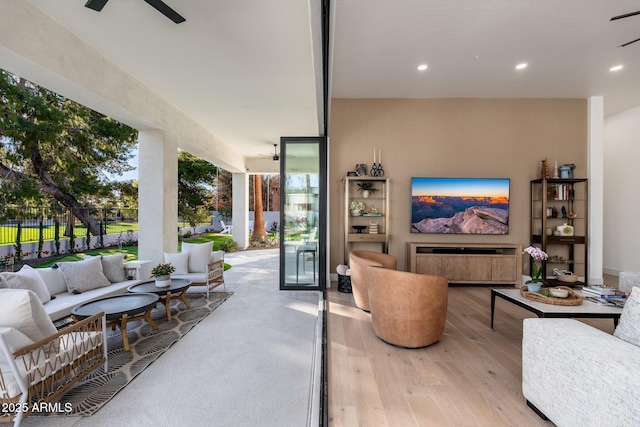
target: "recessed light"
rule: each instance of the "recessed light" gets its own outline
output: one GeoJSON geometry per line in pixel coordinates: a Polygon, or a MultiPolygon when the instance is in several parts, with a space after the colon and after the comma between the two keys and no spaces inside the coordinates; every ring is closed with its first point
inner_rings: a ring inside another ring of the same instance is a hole
{"type": "Polygon", "coordinates": [[[426,64],[422,64],[417,67],[417,69],[420,71],[425,71],[428,67],[428,65],[426,64]]]}
{"type": "Polygon", "coordinates": [[[527,63],[521,63],[515,66],[516,69],[519,70],[525,69],[528,65],[527,63]]]}
{"type": "Polygon", "coordinates": [[[613,72],[620,71],[622,68],[623,70],[623,65],[618,65],[611,67],[609,71],[613,72]]]}

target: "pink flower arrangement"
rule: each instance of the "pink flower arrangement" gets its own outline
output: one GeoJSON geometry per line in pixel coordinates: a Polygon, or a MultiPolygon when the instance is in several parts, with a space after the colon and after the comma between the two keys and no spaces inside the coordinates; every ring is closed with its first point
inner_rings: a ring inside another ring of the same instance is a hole
{"type": "Polygon", "coordinates": [[[533,266],[534,277],[530,280],[525,283],[537,283],[544,281],[540,279],[540,275],[542,271],[542,266],[538,267],[535,261],[543,261],[548,259],[548,254],[543,251],[539,248],[532,246],[530,246],[523,250],[524,252],[529,254],[534,261],[533,266]]]}

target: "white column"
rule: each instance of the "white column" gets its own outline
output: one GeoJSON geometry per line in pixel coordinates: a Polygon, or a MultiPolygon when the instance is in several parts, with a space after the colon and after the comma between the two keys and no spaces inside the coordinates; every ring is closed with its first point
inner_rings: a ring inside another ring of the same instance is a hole
{"type": "Polygon", "coordinates": [[[248,229],[249,180],[248,182],[249,175],[246,173],[232,173],[232,192],[233,206],[232,210],[233,220],[233,239],[238,245],[238,249],[244,249],[248,247],[249,238],[248,229]]]}
{"type": "Polygon", "coordinates": [[[588,98],[588,146],[587,157],[589,188],[589,266],[589,273],[588,284],[603,284],[603,228],[604,224],[603,217],[604,195],[604,97],[598,96],[588,98]]]}
{"type": "Polygon", "coordinates": [[[139,180],[139,260],[163,261],[163,252],[176,252],[178,240],[177,235],[177,207],[178,179],[177,144],[173,141],[165,140],[163,131],[139,131],[139,162],[138,166],[139,180]]]}

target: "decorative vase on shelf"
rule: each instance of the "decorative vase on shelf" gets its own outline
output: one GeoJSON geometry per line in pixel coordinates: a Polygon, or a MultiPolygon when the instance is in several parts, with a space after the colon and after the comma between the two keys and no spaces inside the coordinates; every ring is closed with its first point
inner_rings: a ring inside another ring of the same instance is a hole
{"type": "Polygon", "coordinates": [[[169,275],[165,275],[163,276],[159,276],[155,277],[155,286],[158,287],[166,287],[170,286],[171,282],[171,276],[169,275]]]}
{"type": "Polygon", "coordinates": [[[370,193],[369,192],[368,190],[363,190],[362,193],[363,198],[368,198],[370,193]]]}

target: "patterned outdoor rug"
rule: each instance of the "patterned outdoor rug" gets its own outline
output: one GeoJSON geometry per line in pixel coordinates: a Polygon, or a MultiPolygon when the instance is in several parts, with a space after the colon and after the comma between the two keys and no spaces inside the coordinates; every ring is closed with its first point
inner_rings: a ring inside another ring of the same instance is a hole
{"type": "Polygon", "coordinates": [[[71,412],[57,412],[52,415],[89,416],[97,411],[139,374],[159,357],[183,336],[231,296],[232,292],[211,292],[208,301],[204,294],[187,294],[192,309],[187,309],[181,301],[171,301],[172,321],[167,321],[164,306],[159,306],[152,311],[152,317],[158,325],[158,331],[154,329],[144,321],[129,322],[128,333],[131,351],[124,351],[122,347],[122,338],[118,327],[115,331],[107,328],[108,344],[108,371],[105,375],[102,365],[77,383],[58,400],[63,404],[71,403],[74,407],[71,412]]]}

